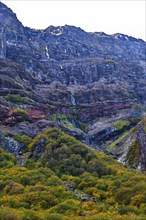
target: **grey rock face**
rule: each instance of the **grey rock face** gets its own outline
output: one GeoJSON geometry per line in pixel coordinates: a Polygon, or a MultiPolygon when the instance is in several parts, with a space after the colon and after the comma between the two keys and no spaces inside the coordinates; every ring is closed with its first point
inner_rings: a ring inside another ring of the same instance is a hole
{"type": "Polygon", "coordinates": [[[57,27],[50,26],[44,30],[34,30],[23,27],[21,23],[17,19],[13,12],[1,3],[0,6],[0,14],[1,18],[0,33],[1,57],[10,59],[24,66],[28,70],[34,71],[37,76],[45,82],[52,81],[58,81],[67,85],[86,85],[98,81],[106,83],[112,83],[124,81],[133,81],[133,87],[139,79],[138,74],[142,75],[140,81],[142,82],[145,76],[144,74],[145,52],[145,42],[122,34],[108,35],[101,33],[88,33],[79,28],[71,26],[57,27]]]}

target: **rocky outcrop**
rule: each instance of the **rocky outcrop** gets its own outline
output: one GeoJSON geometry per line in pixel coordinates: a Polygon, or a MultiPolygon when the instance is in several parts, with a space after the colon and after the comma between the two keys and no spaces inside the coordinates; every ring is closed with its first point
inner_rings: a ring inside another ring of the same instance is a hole
{"type": "Polygon", "coordinates": [[[140,150],[141,154],[141,160],[142,170],[146,171],[146,130],[145,132],[146,128],[146,121],[144,121],[145,125],[145,127],[140,124],[138,124],[137,136],[140,150]]]}
{"type": "MultiPolygon", "coordinates": [[[[113,155],[118,161],[122,163],[126,166],[131,168],[138,169],[144,171],[146,170],[146,163],[145,165],[146,157],[146,135],[145,131],[146,129],[145,116],[140,122],[139,121],[135,127],[133,126],[131,129],[127,130],[124,129],[122,133],[117,136],[116,140],[111,143],[106,149],[109,153],[113,155]]],[[[111,139],[112,135],[112,133],[110,136],[111,139]]]]}

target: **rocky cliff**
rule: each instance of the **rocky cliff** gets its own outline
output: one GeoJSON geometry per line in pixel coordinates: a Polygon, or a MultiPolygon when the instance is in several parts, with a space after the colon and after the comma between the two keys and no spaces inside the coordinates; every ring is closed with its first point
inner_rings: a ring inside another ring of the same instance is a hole
{"type": "Polygon", "coordinates": [[[33,138],[44,129],[49,127],[56,126],[85,143],[96,148],[105,149],[109,147],[111,143],[126,131],[134,127],[144,113],[145,109],[141,107],[138,114],[135,105],[144,106],[146,102],[146,61],[145,56],[146,44],[143,40],[120,34],[108,35],[102,32],[88,33],[80,28],[69,26],[58,27],[50,26],[44,30],[36,30],[24,27],[13,12],[2,3],[0,3],[0,103],[1,143],[3,147],[8,149],[17,155],[22,154],[25,144],[24,138],[33,138]]]}

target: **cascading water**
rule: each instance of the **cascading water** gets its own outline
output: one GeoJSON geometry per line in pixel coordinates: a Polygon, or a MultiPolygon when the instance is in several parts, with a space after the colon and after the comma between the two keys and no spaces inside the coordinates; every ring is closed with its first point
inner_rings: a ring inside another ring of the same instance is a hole
{"type": "Polygon", "coordinates": [[[73,92],[70,92],[70,96],[71,102],[72,105],[76,106],[76,102],[73,92]]]}

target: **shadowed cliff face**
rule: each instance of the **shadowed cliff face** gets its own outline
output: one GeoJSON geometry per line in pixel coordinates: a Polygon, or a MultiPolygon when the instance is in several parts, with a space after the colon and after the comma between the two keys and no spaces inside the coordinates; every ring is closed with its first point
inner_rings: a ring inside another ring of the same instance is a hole
{"type": "Polygon", "coordinates": [[[98,147],[108,140],[117,138],[120,132],[116,132],[113,123],[118,120],[129,117],[129,111],[136,103],[145,104],[146,100],[146,68],[145,55],[146,43],[141,40],[121,34],[107,35],[102,32],[88,33],[79,28],[67,25],[62,27],[57,27],[51,26],[43,30],[36,30],[25,27],[18,20],[15,14],[8,8],[4,4],[0,3],[0,96],[1,114],[0,121],[3,126],[0,130],[9,130],[12,136],[17,133],[26,134],[32,138],[43,129],[55,124],[65,131],[86,143],[98,147]],[[25,113],[20,110],[24,109],[25,113]]]}

